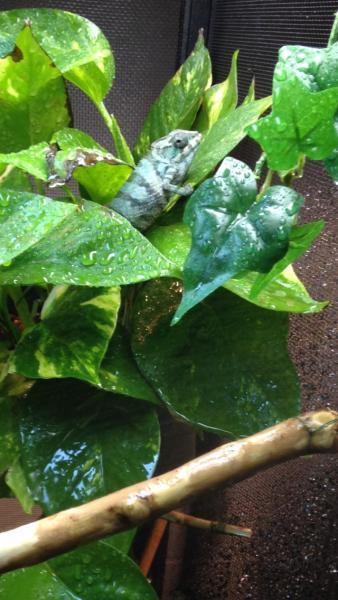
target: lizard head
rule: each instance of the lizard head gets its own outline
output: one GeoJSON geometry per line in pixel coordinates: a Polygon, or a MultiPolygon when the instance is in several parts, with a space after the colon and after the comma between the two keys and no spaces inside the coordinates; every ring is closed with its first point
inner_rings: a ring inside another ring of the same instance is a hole
{"type": "Polygon", "coordinates": [[[183,162],[191,162],[196,152],[202,136],[199,132],[195,131],[183,130],[178,129],[171,132],[164,137],[157,140],[151,144],[151,148],[152,152],[156,152],[156,156],[172,161],[183,162]]]}

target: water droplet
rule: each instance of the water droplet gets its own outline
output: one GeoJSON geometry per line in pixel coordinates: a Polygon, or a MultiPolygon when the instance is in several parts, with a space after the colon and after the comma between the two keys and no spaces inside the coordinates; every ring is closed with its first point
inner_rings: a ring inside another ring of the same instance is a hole
{"type": "Polygon", "coordinates": [[[95,250],[88,253],[89,254],[84,254],[81,259],[82,264],[85,266],[91,266],[95,264],[96,262],[96,256],[97,252],[95,250]]]}

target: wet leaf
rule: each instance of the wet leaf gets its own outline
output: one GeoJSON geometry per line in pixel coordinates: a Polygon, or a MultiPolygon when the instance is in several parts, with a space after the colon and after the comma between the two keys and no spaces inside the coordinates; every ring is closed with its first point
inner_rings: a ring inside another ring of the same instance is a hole
{"type": "Polygon", "coordinates": [[[108,41],[100,30],[95,24],[81,16],[66,11],[44,8],[36,9],[22,9],[0,12],[0,42],[5,39],[8,47],[10,36],[16,37],[24,26],[27,19],[29,19],[32,32],[37,41],[63,76],[78,87],[96,103],[100,102],[107,94],[111,86],[114,75],[114,62],[108,41]]]}
{"type": "MultiPolygon", "coordinates": [[[[311,297],[291,266],[289,266],[281,273],[274,276],[257,296],[252,297],[251,292],[253,286],[258,277],[258,273],[248,271],[243,275],[234,277],[225,283],[223,287],[243,298],[257,305],[271,310],[301,313],[313,313],[321,311],[327,304],[327,302],[317,302],[311,297]]],[[[176,264],[178,268],[182,271],[191,246],[191,235],[189,227],[183,223],[176,224],[154,228],[148,235],[149,241],[165,256],[176,264]]]]}
{"type": "Polygon", "coordinates": [[[310,92],[301,81],[295,77],[289,79],[273,93],[273,109],[271,115],[262,119],[248,130],[249,135],[260,143],[267,156],[269,167],[275,170],[290,170],[295,167],[301,154],[316,160],[324,159],[330,155],[338,144],[338,136],[333,123],[333,119],[338,107],[338,88],[333,88],[318,92],[310,92]]]}
{"type": "Polygon", "coordinates": [[[121,326],[118,326],[111,340],[107,351],[102,362],[99,373],[100,381],[100,385],[104,390],[144,400],[158,405],[159,401],[152,389],[141,374],[135,362],[126,333],[121,326]]]}
{"type": "Polygon", "coordinates": [[[183,321],[174,328],[170,327],[171,320],[180,300],[180,284],[172,280],[159,280],[147,283],[139,293],[135,309],[132,345],[136,359],[141,370],[171,411],[181,418],[199,427],[237,436],[249,435],[280,420],[299,413],[299,392],[296,374],[287,352],[287,342],[288,326],[287,315],[259,308],[223,290],[219,290],[188,314],[183,321]]]}
{"type": "Polygon", "coordinates": [[[151,107],[141,129],[135,146],[134,153],[137,161],[147,152],[152,141],[159,139],[175,129],[189,129],[193,123],[204,92],[210,84],[211,78],[211,66],[209,53],[204,44],[203,37],[200,36],[191,54],[172,78],[166,85],[159,96],[151,107]]]}
{"type": "MultiPolygon", "coordinates": [[[[147,404],[115,396],[74,380],[38,381],[24,400],[18,403],[18,426],[20,430],[20,447],[22,467],[34,500],[40,504],[46,514],[51,514],[69,507],[79,505],[152,476],[157,460],[159,449],[159,427],[155,411],[147,404]]],[[[128,532],[113,538],[114,544],[127,552],[132,533],[128,532]]]]}
{"type": "MultiPolygon", "coordinates": [[[[12,54],[0,60],[0,152],[14,152],[44,140],[48,141],[56,130],[67,125],[70,119],[66,105],[66,91],[60,72],[41,48],[33,37],[30,27],[25,27],[18,35],[16,40],[17,58],[12,54]]],[[[0,30],[2,29],[3,17],[4,13],[0,13],[0,30]]]]}
{"type": "Polygon", "coordinates": [[[198,130],[203,134],[211,128],[218,119],[225,118],[230,112],[236,108],[238,98],[237,79],[237,64],[238,50],[233,55],[229,75],[226,80],[213,86],[206,90],[204,94],[201,108],[194,123],[193,128],[198,130]]]}
{"type": "Polygon", "coordinates": [[[102,600],[106,598],[113,598],[117,600],[156,600],[157,596],[149,583],[132,560],[113,547],[106,541],[100,541],[61,556],[48,562],[15,571],[2,576],[0,583],[0,594],[7,600],[102,600]]]}
{"type": "Polygon", "coordinates": [[[183,269],[184,292],[181,304],[174,318],[173,323],[177,322],[185,313],[219,287],[223,285],[231,278],[247,270],[265,272],[271,269],[272,265],[286,253],[294,217],[298,212],[303,201],[302,197],[293,190],[282,186],[273,186],[267,191],[259,202],[255,202],[256,184],[252,171],[243,163],[234,159],[228,160],[229,167],[224,168],[223,175],[206,180],[190,198],[185,208],[184,221],[192,229],[192,246],[183,269]]]}
{"type": "MultiPolygon", "coordinates": [[[[74,205],[70,205],[54,200],[53,205],[57,211],[60,206],[69,206],[73,212],[60,225],[56,227],[42,240],[15,259],[9,266],[0,268],[0,284],[32,284],[43,283],[83,285],[105,287],[132,283],[160,276],[172,275],[176,267],[166,259],[123,217],[90,201],[84,201],[81,209],[74,210],[74,205]]],[[[48,199],[41,197],[43,201],[48,199]]]]}
{"type": "Polygon", "coordinates": [[[85,287],[65,289],[60,295],[57,288],[51,293],[57,296],[53,305],[41,322],[24,332],[13,354],[11,370],[32,379],[39,378],[64,378],[71,377],[97,384],[99,380],[98,371],[115,328],[120,304],[120,294],[118,288],[94,288],[85,287]]]}
{"type": "Polygon", "coordinates": [[[6,189],[0,190],[0,264],[9,267],[13,259],[44,238],[76,210],[76,206],[61,202],[55,202],[49,198],[25,192],[6,189]]]}
{"type": "Polygon", "coordinates": [[[205,136],[200,144],[191,166],[188,176],[188,181],[193,184],[196,184],[203,180],[217,165],[226,155],[230,153],[247,134],[246,129],[258,119],[260,115],[268,109],[271,104],[271,98],[267,97],[241,106],[234,110],[226,117],[217,121],[211,128],[205,136]]]}

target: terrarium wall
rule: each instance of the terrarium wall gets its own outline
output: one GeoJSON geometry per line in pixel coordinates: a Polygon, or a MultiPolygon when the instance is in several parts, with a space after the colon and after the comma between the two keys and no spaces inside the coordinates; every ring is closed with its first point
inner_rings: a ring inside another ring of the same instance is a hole
{"type": "MultiPolygon", "coordinates": [[[[180,588],[180,597],[193,600],[269,600],[338,599],[338,457],[320,456],[295,461],[269,470],[229,489],[210,496],[195,504],[194,511],[203,516],[235,521],[252,527],[255,534],[251,542],[198,532],[189,534],[184,559],[184,568],[180,583],[175,578],[166,582],[167,598],[175,598],[174,588],[180,588]]],[[[55,7],[78,13],[94,21],[108,37],[115,54],[117,71],[115,84],[107,104],[115,113],[128,140],[132,142],[150,104],[172,74],[199,26],[208,27],[208,44],[213,58],[215,81],[223,80],[229,69],[232,52],[239,48],[239,90],[242,98],[255,74],[257,98],[270,94],[273,68],[279,47],[287,43],[322,47],[326,45],[334,13],[338,8],[338,0],[141,0],[84,0],[34,1],[2,0],[1,10],[31,6],[55,7]]],[[[319,315],[291,317],[290,349],[302,382],[304,410],[327,406],[338,409],[336,340],[337,336],[337,318],[334,303],[337,298],[337,258],[334,222],[337,217],[338,189],[315,163],[308,163],[303,180],[296,184],[307,200],[302,216],[303,222],[323,218],[327,223],[326,229],[309,253],[298,264],[297,269],[315,299],[331,299],[331,306],[319,315]]],[[[74,125],[88,132],[109,149],[110,140],[102,121],[84,95],[70,87],[73,109],[74,125]]],[[[253,166],[259,152],[253,142],[243,142],[235,155],[253,166]]],[[[184,556],[177,554],[178,561],[182,561],[184,556]]]]}

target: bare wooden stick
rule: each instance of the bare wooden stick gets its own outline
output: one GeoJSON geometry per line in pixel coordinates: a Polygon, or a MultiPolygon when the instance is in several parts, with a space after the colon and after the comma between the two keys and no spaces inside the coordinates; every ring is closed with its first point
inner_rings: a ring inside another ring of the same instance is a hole
{"type": "Polygon", "coordinates": [[[186,500],[213,488],[220,487],[230,481],[240,480],[260,469],[299,455],[317,452],[332,452],[338,450],[338,413],[323,410],[290,419],[247,438],[223,445],[212,451],[191,461],[172,471],[113,493],[78,507],[66,510],[36,522],[0,534],[0,572],[4,572],[43,561],[47,559],[108,535],[126,530],[167,512],[182,504],[186,500]]]}
{"type": "Polygon", "coordinates": [[[228,524],[217,521],[209,520],[177,511],[171,511],[160,518],[177,524],[189,526],[200,529],[208,530],[209,531],[249,538],[252,536],[252,529],[228,524]]]}

